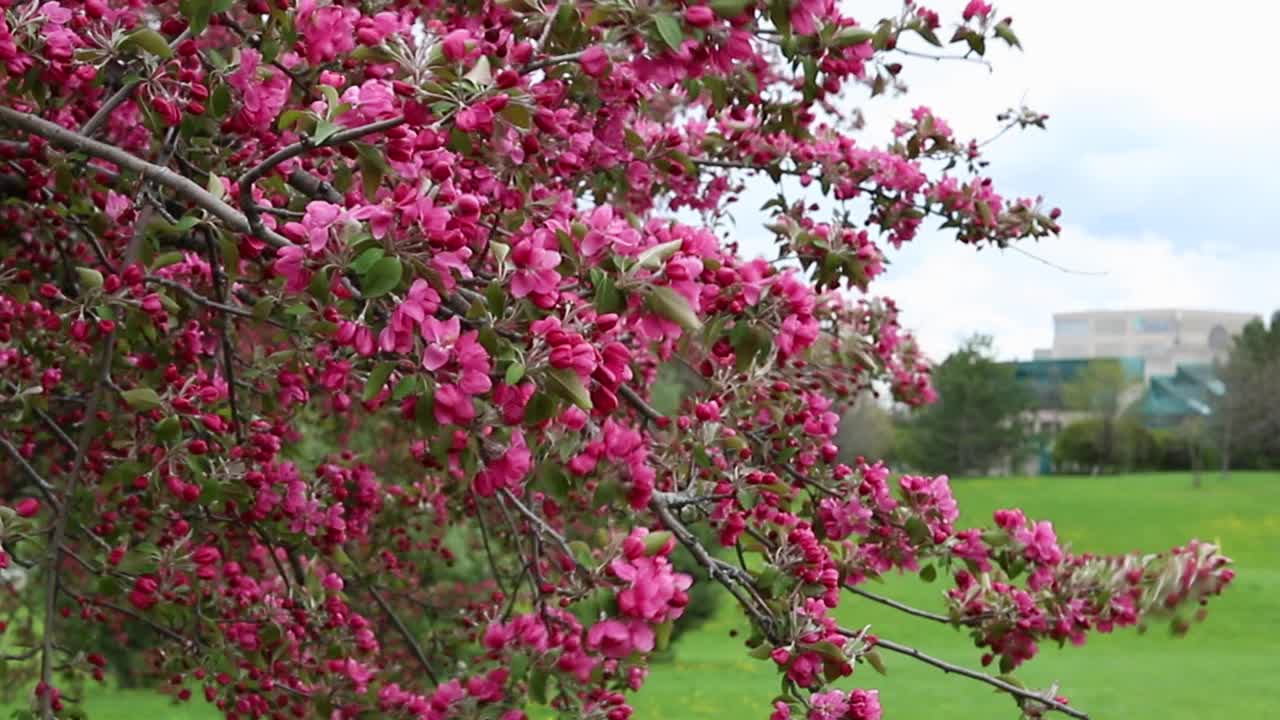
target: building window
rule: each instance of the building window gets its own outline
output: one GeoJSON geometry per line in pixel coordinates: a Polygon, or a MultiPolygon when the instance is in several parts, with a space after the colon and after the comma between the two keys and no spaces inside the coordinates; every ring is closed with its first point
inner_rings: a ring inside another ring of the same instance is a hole
{"type": "Polygon", "coordinates": [[[1172,333],[1174,330],[1174,322],[1171,318],[1165,317],[1146,317],[1140,316],[1134,319],[1135,333],[1151,334],[1172,333]]]}
{"type": "Polygon", "coordinates": [[[1076,319],[1058,319],[1055,323],[1055,332],[1058,336],[1067,337],[1081,337],[1089,335],[1090,327],[1088,319],[1076,319]]]}

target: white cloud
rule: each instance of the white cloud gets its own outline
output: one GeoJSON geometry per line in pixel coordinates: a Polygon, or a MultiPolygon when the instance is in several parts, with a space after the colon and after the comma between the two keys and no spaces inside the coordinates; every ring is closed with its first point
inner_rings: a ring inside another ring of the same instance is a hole
{"type": "Polygon", "coordinates": [[[1280,249],[1229,249],[1207,243],[1188,248],[1176,247],[1169,239],[1153,235],[1100,235],[1069,225],[1059,239],[1022,247],[1038,258],[1077,271],[1106,273],[1095,276],[1066,272],[1015,251],[976,250],[939,237],[922,237],[890,256],[894,263],[874,287],[874,291],[900,300],[904,324],[913,329],[928,354],[938,361],[971,332],[993,334],[1001,357],[1028,359],[1034,349],[1052,344],[1052,313],[1072,310],[1173,307],[1241,311],[1269,315],[1277,301],[1273,289],[1275,268],[1280,267],[1280,249]]]}
{"type": "MultiPolygon", "coordinates": [[[[1054,311],[1172,306],[1269,313],[1280,303],[1272,291],[1280,254],[1266,209],[1280,193],[1274,170],[1280,158],[1280,96],[1263,70],[1275,65],[1271,34],[1280,22],[1280,4],[1241,0],[1224,0],[1209,7],[1144,0],[1002,0],[996,10],[1011,17],[1026,51],[993,51],[994,72],[976,64],[903,59],[911,92],[905,97],[864,103],[869,122],[864,143],[884,138],[893,121],[918,104],[929,105],[963,137],[985,137],[996,128],[995,114],[1022,101],[1050,116],[1049,131],[1007,135],[991,148],[991,176],[1008,196],[1052,191],[1047,201],[1064,205],[1068,226],[1061,237],[1021,248],[1061,266],[1107,274],[1094,276],[1065,273],[1014,251],[977,251],[930,232],[890,256],[893,266],[870,290],[898,299],[905,321],[934,359],[941,359],[972,331],[993,334],[1001,356],[1025,358],[1051,343],[1054,311]]],[[[736,222],[748,252],[765,252],[758,197],[766,188],[753,186],[744,199],[736,222]]],[[[899,10],[899,0],[863,0],[845,5],[864,25],[899,10]]],[[[926,2],[949,19],[958,17],[965,0],[926,2]]]]}

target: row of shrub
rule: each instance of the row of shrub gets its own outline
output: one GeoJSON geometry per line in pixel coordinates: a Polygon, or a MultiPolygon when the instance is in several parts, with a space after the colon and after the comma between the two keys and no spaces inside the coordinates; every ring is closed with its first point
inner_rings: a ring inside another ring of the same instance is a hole
{"type": "Polygon", "coordinates": [[[1082,420],[1067,426],[1053,441],[1053,457],[1056,469],[1062,472],[1115,472],[1188,470],[1196,468],[1217,467],[1221,462],[1221,454],[1208,434],[1192,428],[1148,429],[1134,419],[1122,418],[1109,422],[1099,419],[1082,420]]]}

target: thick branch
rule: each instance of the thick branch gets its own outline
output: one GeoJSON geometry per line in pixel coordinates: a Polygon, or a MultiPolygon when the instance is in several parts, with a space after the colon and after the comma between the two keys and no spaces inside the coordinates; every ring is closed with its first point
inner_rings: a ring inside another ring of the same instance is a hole
{"type": "Polygon", "coordinates": [[[675,515],[668,506],[663,495],[655,495],[650,503],[650,507],[677,539],[707,571],[710,579],[721,584],[739,603],[771,642],[777,640],[773,630],[773,619],[768,611],[754,594],[751,577],[746,571],[714,558],[701,543],[675,515]]]}
{"type": "MultiPolygon", "coordinates": [[[[46,139],[55,145],[102,159],[139,174],[145,179],[170,190],[208,212],[236,232],[248,234],[252,231],[249,222],[243,214],[193,181],[167,168],[148,162],[117,147],[95,140],[46,120],[8,107],[0,106],[0,122],[46,139]]],[[[273,232],[257,236],[278,248],[289,245],[289,241],[273,232]]]]}

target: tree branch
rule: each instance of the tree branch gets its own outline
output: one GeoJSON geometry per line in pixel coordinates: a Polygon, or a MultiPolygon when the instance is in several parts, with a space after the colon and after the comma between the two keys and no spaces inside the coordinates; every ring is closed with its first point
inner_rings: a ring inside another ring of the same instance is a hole
{"type": "Polygon", "coordinates": [[[949,625],[956,624],[946,616],[915,608],[892,599],[851,585],[846,584],[842,586],[848,592],[895,609],[910,615],[949,625]]]}
{"type": "MultiPolygon", "coordinates": [[[[87,137],[92,137],[103,124],[108,120],[111,113],[120,105],[132,96],[133,92],[145,81],[139,77],[128,80],[112,95],[108,98],[81,128],[80,133],[87,137]]],[[[190,27],[187,27],[169,43],[170,49],[175,48],[190,36],[190,27]]]]}
{"type": "Polygon", "coordinates": [[[706,569],[711,580],[719,583],[729,591],[771,642],[776,642],[773,619],[767,608],[755,594],[750,575],[747,571],[714,558],[694,535],[675,515],[668,506],[664,496],[655,494],[650,503],[650,507],[681,544],[693,555],[696,561],[706,569]]]}
{"type": "Polygon", "coordinates": [[[55,495],[56,490],[50,483],[23,458],[17,448],[6,439],[0,436],[0,445],[40,491],[45,498],[56,510],[60,505],[55,495]]]}
{"type": "Polygon", "coordinates": [[[414,656],[434,685],[438,686],[440,682],[431,667],[430,663],[421,647],[413,636],[411,632],[372,584],[357,576],[361,583],[365,585],[368,592],[382,611],[394,625],[397,631],[405,641],[414,656]]]}
{"type": "MultiPolygon", "coordinates": [[[[995,677],[944,661],[924,653],[914,648],[877,637],[874,647],[881,648],[907,656],[939,669],[948,674],[954,674],[969,678],[991,686],[1008,693],[1019,699],[1019,704],[1030,701],[1044,705],[1048,709],[1057,711],[1079,720],[1089,720],[1089,715],[1045,695],[1027,690],[995,677]]],[[[852,637],[858,635],[854,631],[841,627],[839,633],[852,637]]]]}
{"type": "MultiPolygon", "coordinates": [[[[250,223],[243,214],[193,181],[169,169],[144,160],[117,147],[95,140],[46,120],[8,107],[0,106],[0,122],[46,139],[56,145],[108,161],[140,175],[145,179],[170,190],[208,212],[236,232],[248,234],[253,232],[250,223]]],[[[293,243],[273,232],[263,234],[253,233],[263,240],[276,247],[283,247],[293,243]]]]}
{"type": "Polygon", "coordinates": [[[261,238],[269,231],[262,224],[252,193],[254,184],[277,166],[289,160],[300,156],[314,149],[339,145],[357,140],[367,135],[385,131],[403,124],[406,120],[404,116],[397,116],[335,133],[320,143],[313,142],[308,139],[289,145],[274,153],[243,174],[238,181],[240,203],[249,232],[261,238]]]}

